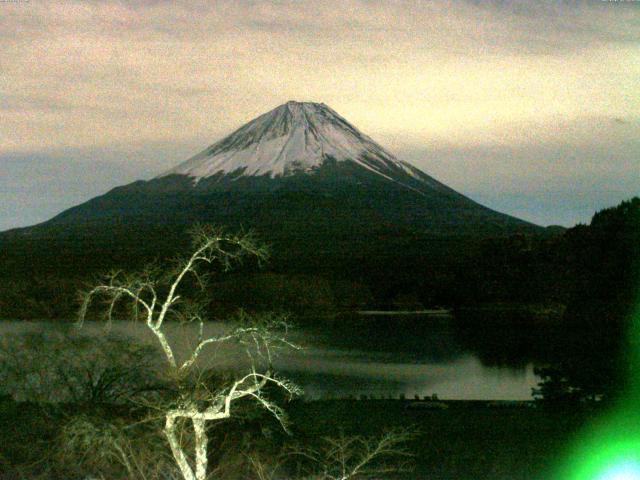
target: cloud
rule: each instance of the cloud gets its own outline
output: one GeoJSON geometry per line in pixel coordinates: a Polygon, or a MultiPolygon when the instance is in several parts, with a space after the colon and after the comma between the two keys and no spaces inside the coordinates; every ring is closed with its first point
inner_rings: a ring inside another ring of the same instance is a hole
{"type": "Polygon", "coordinates": [[[587,223],[595,211],[607,206],[611,206],[640,193],[640,184],[637,173],[640,169],[640,122],[610,118],[590,118],[572,122],[556,122],[551,134],[542,142],[530,137],[526,129],[518,133],[525,138],[511,142],[466,146],[454,144],[433,145],[397,144],[394,148],[399,154],[439,180],[483,204],[541,225],[556,224],[571,226],[579,222],[587,223]]]}
{"type": "Polygon", "coordinates": [[[131,146],[122,150],[111,148],[62,148],[46,152],[34,151],[0,155],[0,231],[16,227],[30,225],[48,220],[60,212],[110,190],[116,186],[127,184],[140,179],[149,179],[180,161],[193,152],[194,146],[171,142],[131,146]]]}
{"type": "MultiPolygon", "coordinates": [[[[275,1],[86,1],[0,3],[0,64],[4,76],[0,88],[0,154],[30,162],[34,156],[57,158],[61,150],[92,152],[84,161],[115,158],[109,151],[133,158],[138,150],[156,153],[145,157],[150,170],[161,171],[167,158],[158,145],[181,145],[187,157],[254,117],[290,99],[325,102],[372,137],[399,153],[429,150],[432,157],[449,152],[527,152],[531,170],[543,170],[544,158],[535,156],[541,145],[564,145],[581,151],[600,137],[607,146],[611,136],[627,149],[610,169],[620,174],[637,165],[629,159],[638,152],[628,141],[638,123],[640,107],[640,16],[636,5],[624,2],[439,1],[326,0],[321,2],[275,1]]],[[[478,154],[475,166],[482,173],[498,166],[494,157],[478,154]]],[[[558,167],[547,174],[562,179],[576,170],[558,159],[558,167]]],[[[463,184],[478,191],[487,184],[463,184]]],[[[113,170],[121,167],[112,159],[113,170]]]]}
{"type": "Polygon", "coordinates": [[[4,127],[0,150],[29,150],[38,147],[105,145],[204,137],[212,140],[254,116],[292,98],[325,101],[374,136],[378,132],[467,143],[482,142],[511,125],[561,115],[569,117],[604,115],[626,117],[640,110],[640,63],[628,61],[640,54],[640,46],[627,41],[638,34],[638,17],[628,8],[587,3],[576,6],[535,6],[519,2],[384,2],[351,0],[346,2],[318,2],[302,5],[298,2],[70,2],[39,4],[34,2],[5,5],[0,30],[4,35],[0,57],[6,81],[1,109],[4,127]]]}

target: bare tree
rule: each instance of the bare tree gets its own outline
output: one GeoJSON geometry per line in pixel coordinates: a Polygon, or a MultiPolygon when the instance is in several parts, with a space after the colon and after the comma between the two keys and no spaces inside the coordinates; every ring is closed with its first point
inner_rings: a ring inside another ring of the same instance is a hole
{"type": "Polygon", "coordinates": [[[287,450],[275,458],[265,458],[255,454],[248,456],[254,474],[258,480],[273,480],[285,478],[282,472],[290,461],[296,458],[302,460],[302,464],[297,467],[298,477],[308,480],[352,480],[379,479],[385,476],[411,471],[411,465],[409,461],[412,456],[407,447],[407,443],[415,437],[416,431],[409,429],[397,429],[388,431],[377,437],[347,436],[342,433],[336,437],[323,437],[319,446],[315,447],[306,446],[298,449],[287,450]]]}
{"type": "Polygon", "coordinates": [[[9,394],[14,400],[50,403],[98,404],[102,403],[121,404],[157,391],[163,388],[151,369],[157,357],[153,348],[135,343],[129,338],[111,332],[98,338],[88,334],[83,335],[65,327],[59,328],[53,326],[44,331],[37,330],[20,333],[9,333],[0,337],[0,393],[9,394]]]}
{"type": "Polygon", "coordinates": [[[337,437],[327,437],[323,439],[324,445],[318,449],[307,449],[301,452],[314,462],[318,471],[315,475],[307,477],[320,480],[348,480],[381,478],[382,475],[396,474],[402,471],[409,471],[409,465],[407,460],[411,455],[406,447],[406,443],[413,438],[415,434],[408,430],[391,430],[378,437],[348,436],[342,434],[337,437]]]}
{"type": "Polygon", "coordinates": [[[93,298],[100,297],[106,300],[106,316],[110,321],[122,301],[133,307],[133,317],[141,319],[156,338],[170,372],[178,385],[178,396],[163,407],[164,431],[174,458],[185,480],[203,480],[207,477],[208,461],[208,444],[207,423],[230,418],[234,404],[241,399],[251,399],[268,410],[286,427],[284,412],[265,395],[265,388],[269,383],[292,395],[298,393],[294,385],[274,374],[271,366],[274,349],[284,346],[296,347],[286,339],[287,327],[282,318],[271,316],[253,321],[246,315],[241,315],[242,322],[232,330],[218,336],[204,337],[205,300],[187,301],[189,294],[184,285],[190,282],[204,291],[208,275],[202,272],[204,266],[218,263],[226,270],[249,255],[263,261],[267,254],[265,248],[257,244],[250,234],[229,235],[208,226],[199,226],[193,232],[192,252],[190,256],[176,261],[174,267],[165,272],[155,267],[134,275],[117,272],[110,273],[103,282],[85,293],[79,317],[82,323],[93,298]],[[218,346],[228,342],[236,342],[243,346],[250,361],[248,371],[213,389],[197,379],[197,362],[207,347],[218,346]],[[199,331],[196,343],[183,359],[178,358],[166,333],[166,322],[171,319],[194,323],[199,331]],[[187,448],[180,438],[180,423],[185,420],[191,423],[193,430],[193,456],[187,453],[187,448]]]}
{"type": "Polygon", "coordinates": [[[129,419],[103,419],[81,414],[73,417],[63,426],[57,438],[54,452],[50,459],[53,468],[48,471],[50,478],[92,478],[91,473],[101,478],[121,478],[146,480],[157,479],[177,479],[181,475],[172,456],[162,444],[162,439],[155,428],[145,428],[141,423],[131,424],[129,419]]]}

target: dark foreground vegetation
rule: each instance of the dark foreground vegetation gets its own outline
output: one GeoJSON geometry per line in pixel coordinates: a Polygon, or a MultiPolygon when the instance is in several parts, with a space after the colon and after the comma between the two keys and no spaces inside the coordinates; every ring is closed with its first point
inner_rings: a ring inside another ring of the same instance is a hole
{"type": "MultiPolygon", "coordinates": [[[[552,478],[567,445],[595,412],[586,408],[569,408],[561,409],[509,407],[493,408],[469,405],[445,408],[410,408],[411,403],[394,400],[333,400],[308,402],[296,401],[288,406],[291,422],[291,435],[284,434],[275,425],[266,423],[255,411],[247,411],[210,435],[216,446],[212,458],[214,478],[227,479],[302,478],[314,469],[294,453],[307,449],[317,451],[325,447],[329,438],[379,437],[390,429],[407,428],[415,432],[403,445],[403,450],[410,455],[392,459],[401,472],[385,474],[384,478],[447,480],[540,480],[552,478]],[[276,470],[279,476],[265,476],[276,470]]],[[[135,424],[143,418],[139,411],[104,405],[87,411],[77,405],[45,406],[32,403],[17,403],[5,398],[0,403],[0,469],[4,478],[85,478],[92,475],[98,478],[130,478],[113,441],[118,439],[131,457],[150,478],[167,478],[174,469],[157,423],[135,424]],[[86,437],[70,442],[72,427],[85,429],[86,437]],[[100,432],[102,437],[90,439],[100,432]]]]}
{"type": "MultiPolygon", "coordinates": [[[[553,475],[568,446],[588,423],[607,409],[607,403],[576,394],[575,385],[547,380],[546,389],[536,402],[467,402],[365,399],[358,400],[290,401],[280,388],[265,388],[263,396],[284,409],[276,416],[249,398],[239,399],[231,417],[207,425],[210,478],[259,480],[272,479],[338,479],[342,459],[351,467],[366,458],[387,437],[386,453],[368,463],[362,473],[344,478],[361,479],[454,479],[531,480],[557,478],[553,475]]],[[[1,342],[0,387],[5,395],[0,401],[0,469],[6,478],[30,478],[181,479],[163,430],[166,411],[172,404],[165,401],[175,397],[176,379],[165,376],[157,366],[161,351],[113,334],[98,337],[72,329],[4,335],[1,342]]],[[[214,372],[200,372],[196,383],[213,393],[230,381],[214,372]]],[[[187,450],[193,447],[191,427],[187,421],[179,425],[182,446],[187,450]]],[[[208,396],[200,391],[199,402],[206,404],[208,396]]],[[[179,382],[186,393],[190,385],[179,382]]]]}

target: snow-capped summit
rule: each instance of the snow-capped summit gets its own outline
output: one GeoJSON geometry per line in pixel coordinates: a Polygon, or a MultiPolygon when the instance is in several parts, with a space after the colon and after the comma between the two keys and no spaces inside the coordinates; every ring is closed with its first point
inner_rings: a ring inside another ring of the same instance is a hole
{"type": "Polygon", "coordinates": [[[337,162],[352,161],[370,171],[394,181],[399,171],[417,180],[427,176],[410,165],[399,160],[358,130],[332,109],[323,103],[289,101],[249,122],[234,132],[183,163],[163,173],[156,178],[177,174],[192,177],[197,181],[216,175],[285,177],[300,172],[312,173],[330,159],[337,162]]]}

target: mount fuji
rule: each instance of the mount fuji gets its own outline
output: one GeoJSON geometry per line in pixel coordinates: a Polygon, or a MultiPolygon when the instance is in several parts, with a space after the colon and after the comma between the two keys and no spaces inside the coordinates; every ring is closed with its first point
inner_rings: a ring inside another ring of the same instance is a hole
{"type": "Polygon", "coordinates": [[[328,162],[351,162],[357,167],[420,193],[420,186],[444,191],[448,189],[409,164],[398,160],[368,137],[360,132],[325,104],[305,103],[291,101],[255,119],[228,136],[183,163],[155,178],[161,178],[172,175],[190,176],[196,185],[203,180],[209,188],[216,183],[233,181],[241,177],[258,177],[279,178],[302,174],[314,174],[328,162]]]}
{"type": "Polygon", "coordinates": [[[446,186],[410,164],[398,159],[325,104],[291,101],[263,114],[189,159],[147,181],[139,181],[120,187],[67,210],[41,225],[0,233],[0,265],[16,264],[15,255],[7,252],[20,252],[23,259],[34,251],[49,258],[36,263],[80,268],[105,267],[172,253],[184,245],[184,231],[196,221],[226,226],[230,229],[249,228],[256,230],[259,237],[273,245],[276,267],[309,270],[328,268],[357,270],[364,258],[397,266],[398,257],[413,266],[417,257],[425,261],[438,257],[445,250],[445,256],[455,255],[455,239],[476,239],[492,236],[542,232],[543,228],[484,207],[446,186]],[[47,241],[46,253],[41,247],[43,241],[47,241]]]}
{"type": "Polygon", "coordinates": [[[268,188],[281,187],[283,179],[308,175],[326,179],[327,175],[335,174],[334,182],[361,184],[368,178],[380,182],[386,181],[419,194],[434,192],[456,196],[455,192],[408,163],[397,159],[325,104],[290,101],[253,120],[223,139],[182,163],[156,177],[156,185],[167,185],[169,177],[184,186],[185,176],[192,180],[192,187],[197,190],[208,190],[235,189],[248,184],[255,188],[268,188]]]}

